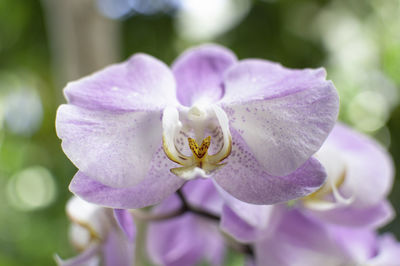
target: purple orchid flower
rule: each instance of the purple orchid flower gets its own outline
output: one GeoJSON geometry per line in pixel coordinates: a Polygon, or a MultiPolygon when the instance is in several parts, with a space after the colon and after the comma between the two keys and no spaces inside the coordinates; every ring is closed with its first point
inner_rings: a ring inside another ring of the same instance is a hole
{"type": "Polygon", "coordinates": [[[292,209],[284,212],[280,217],[280,221],[271,234],[256,243],[256,251],[255,264],[269,266],[285,266],[302,265],[313,266],[325,265],[329,266],[348,265],[362,265],[381,266],[385,265],[396,266],[400,265],[398,258],[400,251],[400,244],[389,234],[378,236],[374,231],[364,228],[358,228],[344,227],[325,223],[306,216],[298,210],[292,209]]]}
{"type": "Polygon", "coordinates": [[[63,150],[79,170],[70,184],[70,191],[90,202],[116,208],[139,208],[159,203],[181,187],[185,181],[199,177],[212,178],[225,190],[240,200],[256,204],[271,204],[305,196],[320,187],[325,179],[325,171],[316,159],[310,158],[319,148],[333,127],[338,111],[338,96],[332,82],[325,80],[325,69],[287,69],[278,64],[264,60],[250,59],[238,61],[233,53],[225,48],[214,45],[205,45],[189,50],[179,57],[172,66],[172,71],[163,63],[152,57],[144,54],[136,54],[126,62],[110,66],[90,76],[68,84],[64,91],[68,104],[59,106],[56,122],[57,135],[62,139],[63,150]]]}
{"type": "Polygon", "coordinates": [[[386,199],[393,185],[394,173],[394,169],[392,160],[388,152],[378,143],[372,139],[353,130],[342,124],[337,124],[334,128],[321,148],[316,154],[316,158],[320,161],[327,171],[327,183],[316,192],[302,199],[302,208],[311,215],[318,217],[328,222],[349,226],[361,226],[378,227],[384,225],[394,216],[394,212],[388,200],[386,199]]]}
{"type": "Polygon", "coordinates": [[[127,210],[115,210],[115,220],[111,209],[104,208],[87,202],[73,196],[67,204],[67,213],[72,222],[70,232],[70,238],[75,247],[82,252],[74,258],[63,260],[56,255],[57,264],[61,266],[76,266],[93,265],[120,266],[133,265],[134,259],[135,238],[136,232],[132,217],[127,210]]]}
{"type": "MultiPolygon", "coordinates": [[[[292,207],[298,209],[306,215],[325,222],[344,226],[377,228],[386,224],[393,218],[394,212],[387,198],[393,182],[393,164],[389,153],[375,141],[353,130],[342,124],[337,124],[321,148],[316,155],[327,171],[327,182],[319,190],[308,196],[298,200],[292,207]]],[[[222,229],[240,241],[249,243],[254,241],[271,230],[276,222],[276,208],[272,206],[247,204],[232,197],[221,189],[219,189],[224,201],[221,224],[222,229]]]]}
{"type": "MultiPolygon", "coordinates": [[[[219,229],[216,221],[189,212],[184,215],[163,221],[153,222],[148,226],[147,239],[147,250],[150,258],[154,264],[167,266],[182,265],[188,266],[193,265],[198,265],[202,262],[207,262],[207,265],[223,265],[226,249],[225,240],[219,229]]],[[[223,202],[211,180],[194,180],[187,183],[183,188],[183,193],[187,200],[191,204],[216,215],[220,214],[223,202]]],[[[155,207],[153,211],[154,214],[167,213],[180,208],[181,202],[175,193],[155,207]]]]}

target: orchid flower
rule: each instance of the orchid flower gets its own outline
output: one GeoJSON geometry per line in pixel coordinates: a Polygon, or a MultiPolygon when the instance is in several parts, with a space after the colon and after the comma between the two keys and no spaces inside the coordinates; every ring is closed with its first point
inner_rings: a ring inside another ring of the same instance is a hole
{"type": "Polygon", "coordinates": [[[136,54],[125,62],[113,65],[82,79],[69,83],[64,91],[68,103],[60,106],[57,113],[56,126],[58,136],[62,139],[62,149],[79,170],[70,184],[70,190],[87,201],[115,208],[139,208],[159,203],[177,190],[188,180],[199,178],[211,178],[230,194],[243,201],[256,204],[271,204],[305,196],[319,188],[325,180],[325,171],[316,159],[310,158],[319,148],[333,127],[338,111],[338,96],[332,82],[325,80],[325,69],[288,69],[276,63],[257,59],[237,60],[234,54],[227,49],[216,45],[205,45],[185,51],[172,65],[172,70],[162,62],[148,55],[136,54]]]}
{"type": "MultiPolygon", "coordinates": [[[[393,163],[387,151],[375,141],[353,130],[342,124],[338,123],[334,128],[321,148],[316,155],[327,171],[327,182],[317,191],[295,202],[292,207],[301,210],[304,214],[321,220],[325,222],[344,226],[377,228],[386,224],[393,218],[394,212],[389,202],[386,198],[392,186],[393,180],[393,163]]],[[[220,193],[224,199],[224,205],[222,213],[221,228],[226,232],[240,241],[249,243],[255,241],[272,230],[277,216],[275,207],[264,205],[255,205],[242,202],[232,197],[219,188],[220,193]]]]}
{"type": "Polygon", "coordinates": [[[317,191],[301,200],[304,210],[311,214],[332,223],[352,226],[367,226],[376,227],[387,223],[393,216],[393,210],[387,198],[393,184],[394,174],[394,170],[393,163],[389,154],[381,145],[372,139],[355,131],[344,125],[339,123],[334,128],[321,148],[316,154],[316,158],[320,161],[327,171],[327,183],[317,191]]]}
{"type": "Polygon", "coordinates": [[[67,204],[67,214],[72,222],[70,230],[70,238],[73,245],[82,252],[74,258],[63,260],[58,256],[56,256],[57,264],[61,266],[76,266],[91,265],[120,266],[133,265],[134,257],[135,226],[131,217],[127,210],[116,210],[115,215],[116,219],[114,219],[112,210],[95,205],[82,200],[77,197],[72,197],[67,204]]]}
{"type": "Polygon", "coordinates": [[[381,266],[385,265],[398,266],[400,265],[398,258],[400,251],[400,244],[389,233],[379,237],[375,232],[365,228],[358,228],[344,227],[325,223],[306,216],[298,210],[294,209],[285,212],[281,217],[280,221],[272,233],[265,238],[256,243],[256,252],[255,265],[276,266],[314,266],[325,265],[329,266],[360,265],[381,266]]]}

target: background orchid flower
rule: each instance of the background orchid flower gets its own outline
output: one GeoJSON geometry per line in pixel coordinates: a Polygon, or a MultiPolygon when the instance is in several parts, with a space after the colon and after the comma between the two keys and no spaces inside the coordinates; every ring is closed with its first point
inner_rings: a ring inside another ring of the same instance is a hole
{"type": "Polygon", "coordinates": [[[256,255],[255,259],[256,265],[275,266],[290,266],[297,265],[301,266],[305,265],[309,266],[326,265],[332,266],[347,265],[362,265],[381,266],[385,265],[396,266],[400,265],[398,258],[398,254],[400,254],[400,244],[389,234],[378,236],[373,230],[338,226],[322,222],[306,216],[298,210],[293,209],[285,212],[281,217],[280,221],[273,231],[265,238],[256,243],[256,255]]]}
{"type": "Polygon", "coordinates": [[[392,188],[394,175],[393,163],[389,154],[381,145],[372,139],[353,130],[342,124],[338,123],[334,128],[321,148],[316,155],[317,159],[320,161],[327,171],[327,183],[317,191],[301,200],[303,209],[310,214],[320,218],[327,222],[351,226],[370,226],[375,227],[380,226],[388,222],[394,215],[391,205],[386,198],[392,188]]]}
{"type": "Polygon", "coordinates": [[[172,64],[172,71],[163,63],[148,55],[136,54],[126,62],[110,66],[90,76],[68,84],[64,91],[68,104],[59,106],[56,123],[57,133],[62,140],[63,150],[79,170],[70,185],[72,192],[93,203],[118,208],[139,208],[158,203],[177,190],[185,181],[199,177],[211,177],[225,190],[240,200],[257,204],[270,204],[302,197],[316,190],[324,182],[325,173],[322,167],[312,156],[319,148],[332,128],[337,117],[338,107],[338,95],[331,81],[326,81],[324,69],[291,70],[269,61],[252,59],[238,61],[233,53],[225,48],[214,45],[205,45],[186,51],[172,64]]]}
{"type": "MultiPolygon", "coordinates": [[[[299,200],[293,206],[308,215],[325,222],[344,226],[377,228],[386,224],[393,218],[394,212],[389,202],[386,198],[392,186],[393,180],[393,164],[391,158],[385,149],[374,140],[355,131],[338,122],[316,156],[327,170],[327,182],[317,191],[310,195],[299,200]]],[[[277,216],[275,206],[247,204],[232,197],[219,188],[220,193],[224,199],[224,205],[221,218],[221,228],[226,232],[242,242],[250,243],[256,241],[261,236],[272,230],[277,216]]]]}
{"type": "Polygon", "coordinates": [[[115,213],[116,219],[114,219],[112,210],[95,205],[82,200],[77,197],[72,197],[67,204],[67,214],[72,222],[70,230],[70,240],[81,253],[75,257],[70,259],[64,260],[57,256],[56,257],[57,264],[61,266],[78,266],[91,265],[120,266],[133,265],[134,259],[134,245],[136,230],[131,215],[125,210],[117,210],[115,213]]]}

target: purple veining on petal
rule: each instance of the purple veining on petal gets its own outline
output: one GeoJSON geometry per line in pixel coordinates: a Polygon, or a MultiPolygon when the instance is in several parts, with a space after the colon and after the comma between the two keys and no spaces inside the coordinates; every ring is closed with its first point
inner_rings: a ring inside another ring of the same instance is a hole
{"type": "Polygon", "coordinates": [[[231,155],[226,159],[227,165],[215,173],[214,178],[219,185],[228,192],[240,200],[254,204],[273,204],[302,197],[316,190],[322,185],[325,180],[326,174],[324,170],[317,160],[311,158],[301,167],[291,174],[281,177],[269,175],[259,163],[249,149],[245,142],[235,130],[231,130],[233,142],[231,155]]]}
{"type": "Polygon", "coordinates": [[[175,93],[175,81],[171,72],[166,64],[151,56],[143,54],[136,54],[125,62],[113,65],[106,68],[82,79],[69,83],[64,90],[65,95],[69,103],[75,105],[88,109],[95,110],[117,112],[122,112],[140,110],[159,110],[169,104],[176,104],[175,93]]]}
{"type": "Polygon", "coordinates": [[[325,80],[326,72],[324,68],[314,69],[292,69],[286,68],[278,63],[265,60],[255,59],[247,59],[241,61],[231,68],[225,73],[224,80],[226,87],[226,93],[222,101],[225,105],[234,104],[238,102],[257,100],[270,100],[275,98],[279,98],[298,93],[304,90],[311,89],[315,87],[320,87],[322,84],[331,82],[325,80]]]}
{"type": "Polygon", "coordinates": [[[324,79],[325,74],[324,70],[292,70],[264,60],[245,60],[230,68],[225,77],[226,93],[221,103],[229,118],[231,127],[237,130],[244,139],[261,165],[272,175],[281,176],[289,174],[299,167],[318,150],[333,127],[337,117],[339,103],[336,90],[331,82],[324,79]]]}
{"type": "Polygon", "coordinates": [[[135,185],[142,181],[148,173],[153,155],[160,146],[162,135],[162,130],[161,123],[158,112],[140,112],[116,114],[103,111],[94,111],[75,106],[70,105],[62,105],[58,108],[56,126],[57,134],[62,140],[62,146],[64,151],[72,162],[83,172],[93,178],[106,185],[114,187],[126,187],[135,185]]]}

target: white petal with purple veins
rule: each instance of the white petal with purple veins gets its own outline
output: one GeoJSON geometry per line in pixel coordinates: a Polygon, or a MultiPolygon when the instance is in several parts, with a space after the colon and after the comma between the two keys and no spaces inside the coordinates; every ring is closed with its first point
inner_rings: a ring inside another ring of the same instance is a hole
{"type": "Polygon", "coordinates": [[[292,172],[304,163],[321,145],[332,128],[337,117],[338,109],[338,96],[333,84],[324,78],[324,70],[292,70],[286,69],[277,64],[259,60],[246,60],[237,64],[228,71],[225,78],[226,94],[222,101],[223,106],[230,118],[231,126],[237,130],[250,148],[255,157],[270,175],[283,176],[292,172]]]}
{"type": "Polygon", "coordinates": [[[94,111],[82,108],[72,105],[63,105],[58,108],[56,126],[58,136],[62,139],[62,146],[64,151],[72,162],[83,172],[92,178],[106,185],[113,187],[127,187],[135,185],[142,181],[147,175],[150,168],[150,164],[154,154],[159,147],[162,132],[161,127],[160,112],[147,112],[111,113],[104,111],[94,111]]]}

